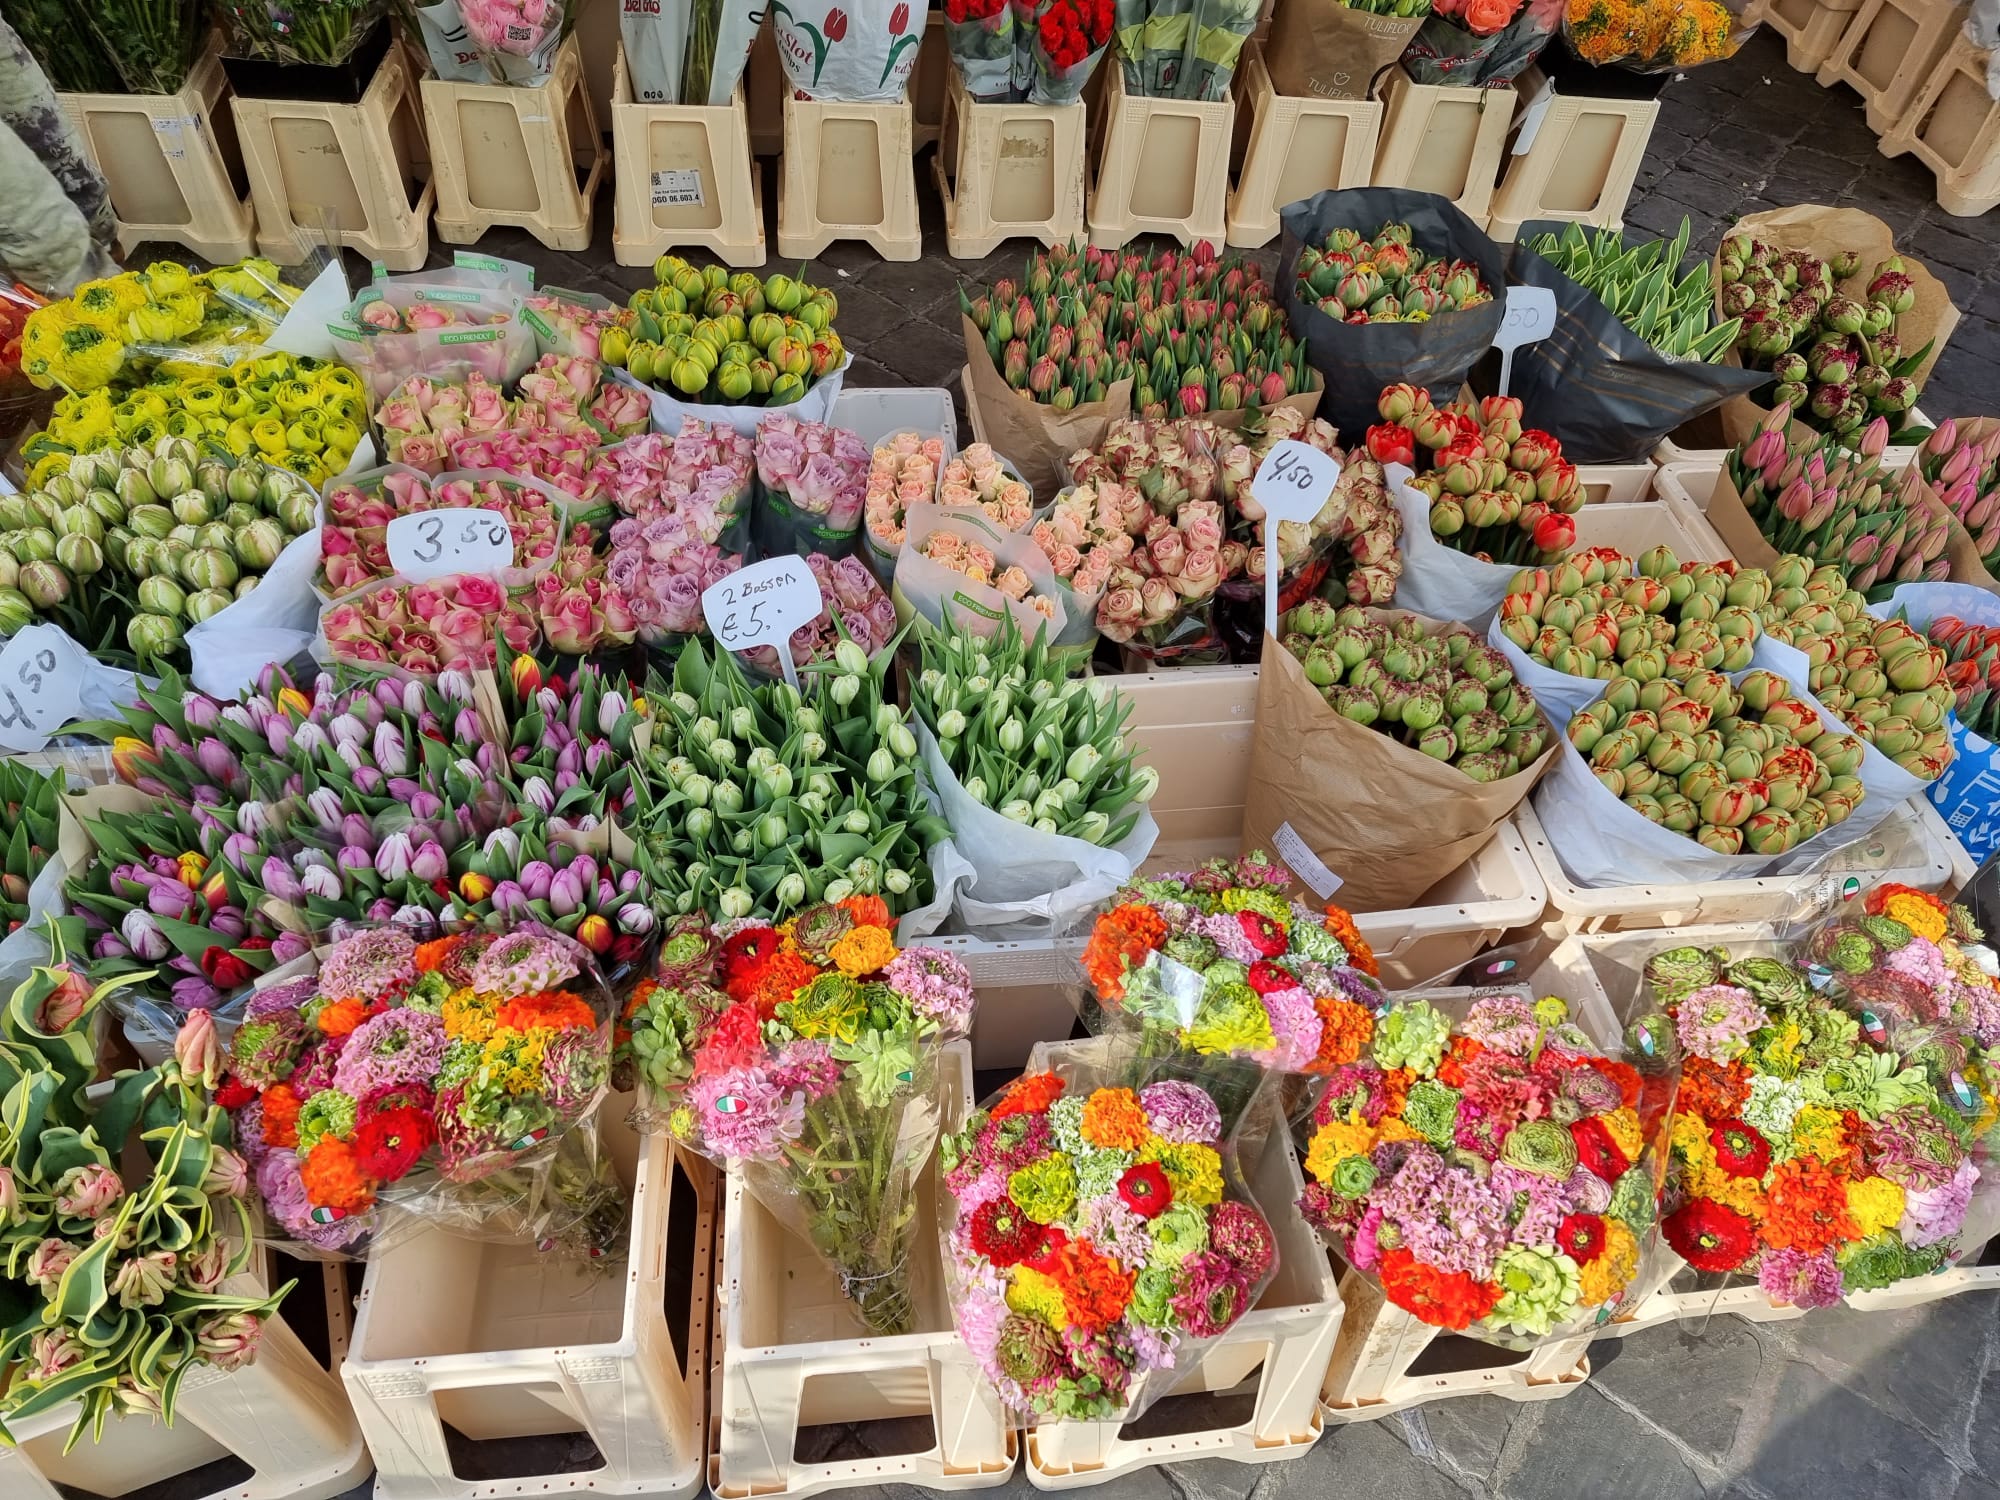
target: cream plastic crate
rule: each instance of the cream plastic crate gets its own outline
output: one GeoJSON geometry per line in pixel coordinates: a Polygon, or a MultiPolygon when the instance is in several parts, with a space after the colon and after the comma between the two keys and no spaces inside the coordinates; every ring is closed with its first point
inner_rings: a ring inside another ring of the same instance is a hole
{"type": "Polygon", "coordinates": [[[390,46],[360,102],[354,105],[238,97],[231,102],[256,213],[258,252],[285,265],[300,262],[320,237],[322,218],[330,215],[342,244],[398,273],[419,270],[427,258],[435,186],[429,179],[413,64],[400,44],[390,46]]]}
{"type": "Polygon", "coordinates": [[[887,260],[912,261],[921,258],[922,244],[915,190],[912,104],[907,98],[895,103],[847,103],[795,99],[788,91],[783,101],[784,141],[777,235],[780,256],[788,261],[815,258],[836,240],[856,239],[868,244],[887,260]]]}
{"type": "MultiPolygon", "coordinates": [[[[786,1229],[732,1176],[726,1184],[711,1389],[709,1486],[721,1500],[753,1496],[806,1496],[838,1489],[901,1483],[933,1490],[962,1490],[1004,1484],[1014,1469],[1018,1442],[998,1398],[956,1333],[943,1283],[936,1174],[928,1168],[919,1181],[912,1273],[919,1329],[903,1336],[867,1336],[830,1271],[806,1242],[786,1229]],[[800,1428],[913,1417],[930,1420],[936,1441],[921,1453],[810,1464],[795,1457],[800,1428]]],[[[960,1118],[975,1104],[969,1046],[961,1041],[946,1048],[939,1070],[944,1120],[960,1118]]]]}
{"type": "Polygon", "coordinates": [[[1753,0],[1742,17],[1745,26],[1761,22],[1786,40],[1788,64],[1796,71],[1814,73],[1829,55],[1862,0],[1753,0]]]}
{"type": "Polygon", "coordinates": [[[631,1096],[608,1098],[600,1125],[607,1154],[633,1194],[632,1232],[624,1265],[615,1273],[553,1261],[532,1244],[481,1243],[427,1228],[374,1254],[369,1263],[343,1377],[378,1467],[376,1500],[481,1500],[500,1493],[637,1495],[675,1500],[701,1488],[702,1424],[717,1187],[714,1170],[659,1136],[636,1137],[626,1122],[631,1096]],[[453,1471],[444,1429],[447,1422],[472,1442],[584,1431],[604,1458],[598,1469],[489,1482],[461,1479],[453,1471]],[[668,1300],[689,1308],[683,1353],[676,1351],[668,1300]],[[668,1273],[687,1274],[692,1294],[668,1273]]]}
{"type": "Polygon", "coordinates": [[[1225,239],[1234,102],[1147,98],[1128,93],[1116,58],[1107,55],[1101,104],[1092,106],[1092,183],[1088,211],[1091,245],[1115,250],[1144,232],[1170,235],[1186,246],[1205,240],[1219,246],[1225,239]]]}
{"type": "Polygon", "coordinates": [[[1235,184],[1228,202],[1227,243],[1246,250],[1263,246],[1280,235],[1282,208],[1326,190],[1369,185],[1382,126],[1383,105],[1374,99],[1336,100],[1279,95],[1274,87],[1259,44],[1246,44],[1239,69],[1241,100],[1235,121],[1235,184]]]}
{"type": "Polygon", "coordinates": [[[971,99],[957,70],[953,67],[943,109],[941,136],[931,167],[944,208],[948,252],[954,259],[983,259],[1010,237],[1026,236],[1053,247],[1080,238],[1083,233],[1087,122],[1084,102],[1054,107],[1027,103],[980,103],[971,99]]]}
{"type": "Polygon", "coordinates": [[[789,92],[781,57],[777,49],[772,19],[767,11],[751,50],[745,67],[745,88],[752,151],[755,156],[778,156],[783,148],[783,100],[789,92]]]}
{"type": "Polygon", "coordinates": [[[829,423],[852,432],[870,448],[892,434],[907,430],[943,438],[947,459],[958,451],[958,434],[951,392],[942,388],[860,388],[844,385],[834,401],[829,423]]]}
{"type": "Polygon", "coordinates": [[[1902,119],[1881,142],[1882,152],[1889,157],[1911,151],[1937,174],[1937,203],[1948,215],[1978,217],[2000,203],[2000,106],[1985,91],[1989,54],[1958,35],[1916,95],[1902,119]]]}
{"type": "Polygon", "coordinates": [[[1578,465],[1579,481],[1584,491],[1586,504],[1634,504],[1657,498],[1654,480],[1656,467],[1652,462],[1626,464],[1578,465]]]}
{"type": "Polygon", "coordinates": [[[908,84],[913,116],[913,143],[917,151],[938,143],[941,138],[948,92],[955,73],[944,28],[945,16],[940,8],[927,11],[925,30],[908,84]]]}
{"type": "Polygon", "coordinates": [[[1469,217],[1482,225],[1489,215],[1517,96],[1512,88],[1473,89],[1417,84],[1398,66],[1390,69],[1380,89],[1386,111],[1373,176],[1373,185],[1405,187],[1435,193],[1452,200],[1469,217]]]}
{"type": "MultiPolygon", "coordinates": [[[[1245,1171],[1246,1183],[1277,1237],[1278,1270],[1259,1302],[1207,1351],[1200,1364],[1143,1418],[1147,1423],[1168,1415],[1181,1398],[1202,1393],[1255,1392],[1255,1411],[1242,1423],[1153,1438],[1123,1438],[1119,1420],[1032,1425],[1027,1431],[1027,1476],[1036,1489],[1057,1490],[1096,1485],[1142,1468],[1213,1458],[1259,1464],[1301,1458],[1323,1434],[1318,1395],[1342,1319],[1338,1279],[1317,1237],[1293,1207],[1305,1186],[1287,1131],[1269,1132],[1245,1171]]],[[[1071,1048],[1061,1043],[1038,1048],[1030,1067],[1046,1066],[1071,1048]]]]}
{"type": "Polygon", "coordinates": [[[1492,204],[1489,233],[1495,241],[1506,245],[1517,238],[1522,223],[1553,219],[1622,231],[1624,214],[1661,108],[1657,100],[1602,99],[1558,94],[1547,104],[1528,146],[1507,157],[1501,182],[1492,204]]]}
{"type": "MultiPolygon", "coordinates": [[[[1920,1306],[1946,1298],[1971,1293],[2000,1291],[2000,1264],[1994,1263],[1990,1244],[1973,1264],[1962,1264],[1926,1276],[1916,1277],[1880,1290],[1851,1292],[1843,1299],[1848,1306],[1860,1311],[1894,1311],[1920,1306]]],[[[1982,1300],[1968,1313],[1983,1314],[1991,1311],[1982,1300]]]]}
{"type": "Polygon", "coordinates": [[[628,62],[621,42],[616,50],[610,114],[615,158],[613,255],[619,265],[644,267],[675,246],[703,247],[731,266],[760,267],[766,260],[760,169],[751,152],[745,86],[740,82],[727,106],[691,106],[637,102],[632,92],[628,62]]]}
{"type": "Polygon", "coordinates": [[[1851,16],[1815,76],[1823,88],[1844,82],[1862,96],[1869,128],[1879,136],[1887,136],[1903,119],[1922,86],[1932,78],[1948,49],[1959,36],[1966,9],[1950,0],[1865,0],[1851,16]]]}
{"type": "MultiPolygon", "coordinates": [[[[1144,869],[1156,874],[1239,853],[1256,713],[1258,670],[1255,666],[1187,669],[1109,679],[1135,706],[1129,729],[1162,780],[1150,806],[1162,835],[1144,869]]],[[[1426,980],[1455,969],[1512,929],[1534,925],[1543,913],[1545,894],[1519,837],[1505,821],[1485,847],[1408,909],[1356,915],[1357,924],[1377,955],[1385,980],[1393,986],[1426,980]]],[[[1077,1010],[1062,986],[1067,972],[1053,940],[998,942],[946,936],[928,940],[955,952],[970,967],[983,999],[973,1024],[976,1067],[1019,1067],[1035,1043],[1069,1036],[1077,1010]]]]}
{"type": "Polygon", "coordinates": [[[90,157],[106,179],[116,217],[119,252],[126,255],[142,242],[161,241],[177,244],[214,263],[240,261],[254,251],[254,214],[245,194],[243,165],[219,54],[212,46],[196,63],[180,92],[170,95],[63,93],[57,96],[90,157]]]}
{"type": "Polygon", "coordinates": [[[61,1451],[77,1409],[68,1404],[29,1420],[8,1422],[18,1446],[0,1449],[0,1494],[11,1500],[69,1500],[70,1495],[119,1496],[233,1457],[253,1471],[248,1479],[231,1479],[199,1498],[183,1487],[190,1500],[333,1500],[367,1478],[370,1456],[338,1378],[321,1367],[281,1315],[266,1323],[255,1362],[227,1375],[206,1364],[190,1369],[180,1385],[172,1427],[136,1415],[111,1417],[100,1443],[86,1437],[67,1456],[61,1451]]]}
{"type": "Polygon", "coordinates": [[[422,80],[421,92],[437,190],[436,225],[439,238],[450,244],[471,244],[496,225],[524,228],[550,250],[579,252],[590,246],[595,196],[608,159],[585,81],[579,43],[573,35],[558,49],[548,81],[532,88],[422,80]]]}

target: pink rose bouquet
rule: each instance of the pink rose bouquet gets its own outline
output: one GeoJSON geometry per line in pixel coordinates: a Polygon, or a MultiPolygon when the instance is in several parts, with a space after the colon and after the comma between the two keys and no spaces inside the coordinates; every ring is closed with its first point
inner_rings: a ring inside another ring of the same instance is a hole
{"type": "Polygon", "coordinates": [[[355,316],[361,327],[370,333],[397,333],[441,330],[450,328],[498,324],[508,322],[512,313],[479,304],[418,300],[401,309],[384,297],[364,303],[355,316]]]}
{"type": "MultiPolygon", "coordinates": [[[[864,563],[852,556],[836,559],[814,552],[805,559],[819,586],[826,606],[816,618],[793,633],[788,643],[795,667],[830,659],[843,637],[852,640],[871,657],[888,645],[896,634],[897,622],[893,604],[864,563]]],[[[780,669],[775,647],[760,647],[745,654],[746,659],[774,676],[780,669]]]]}
{"type": "Polygon", "coordinates": [[[600,445],[594,432],[587,436],[566,432],[506,430],[483,434],[465,433],[446,443],[446,455],[450,468],[493,471],[517,478],[534,478],[552,486],[578,506],[589,507],[598,499],[598,490],[592,475],[600,445]]]}
{"type": "Polygon", "coordinates": [[[758,474],[769,495],[792,510],[804,513],[834,531],[853,530],[859,523],[865,499],[871,453],[852,432],[816,422],[804,422],[787,415],[773,415],[758,423],[754,448],[758,474]]]}
{"type": "Polygon", "coordinates": [[[609,305],[601,307],[570,300],[545,290],[525,299],[531,325],[542,337],[565,347],[572,353],[593,361],[600,359],[600,339],[606,329],[617,328],[629,331],[636,325],[637,314],[629,308],[609,305]]]}
{"type": "Polygon", "coordinates": [[[502,479],[431,481],[416,473],[396,470],[338,484],[327,494],[319,585],[325,593],[337,597],[394,574],[385,540],[388,522],[400,516],[447,509],[488,509],[507,515],[515,544],[515,567],[534,569],[556,556],[560,519],[550,497],[539,489],[509,483],[502,479]]]}
{"type": "Polygon", "coordinates": [[[1027,527],[1034,509],[1033,492],[1026,483],[1010,473],[994,450],[984,443],[974,443],[946,465],[939,479],[937,503],[947,506],[978,507],[996,524],[1012,532],[1027,527]]]}
{"type": "Polygon", "coordinates": [[[645,523],[663,517],[676,517],[690,533],[706,543],[719,544],[735,520],[746,512],[754,470],[752,439],[723,424],[709,424],[687,415],[678,434],[649,433],[601,451],[592,475],[603,494],[626,516],[645,523]]]}
{"type": "Polygon", "coordinates": [[[991,587],[1012,602],[1024,604],[1052,622],[1057,616],[1057,600],[1035,592],[1026,570],[1018,566],[1000,566],[992,550],[948,530],[931,531],[918,546],[918,555],[974,582],[991,587]]]}
{"type": "Polygon", "coordinates": [[[526,58],[532,56],[563,24],[565,10],[560,0],[459,0],[460,14],[469,37],[482,51],[526,58]]]}
{"type": "Polygon", "coordinates": [[[1131,528],[1151,512],[1141,491],[1106,479],[1095,485],[1078,485],[1059,494],[1049,514],[1034,524],[1030,534],[1060,580],[1086,605],[1100,598],[1116,567],[1131,556],[1136,542],[1131,528]]]}
{"type": "Polygon", "coordinates": [[[865,518],[872,543],[891,554],[906,541],[905,515],[911,506],[936,502],[939,472],[943,464],[943,439],[935,437],[926,438],[914,432],[897,433],[875,448],[870,463],[865,496],[865,518]]]}
{"type": "Polygon", "coordinates": [[[564,543],[551,569],[534,580],[532,595],[534,611],[549,646],[565,654],[585,654],[607,644],[631,643],[641,626],[630,597],[610,581],[607,559],[595,553],[595,537],[588,527],[577,526],[564,543]]]}
{"type": "Polygon", "coordinates": [[[419,676],[434,677],[440,672],[492,666],[496,656],[496,639],[505,639],[516,652],[532,649],[539,635],[535,613],[491,578],[464,574],[417,584],[377,586],[325,610],[320,623],[334,660],[362,665],[393,666],[419,676]]]}

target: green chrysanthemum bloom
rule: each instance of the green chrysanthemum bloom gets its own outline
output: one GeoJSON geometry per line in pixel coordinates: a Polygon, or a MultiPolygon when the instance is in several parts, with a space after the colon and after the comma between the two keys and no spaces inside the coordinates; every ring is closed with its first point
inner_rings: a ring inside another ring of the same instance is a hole
{"type": "Polygon", "coordinates": [[[1209,1243],[1206,1218],[1197,1206],[1176,1203],[1150,1222],[1149,1230],[1153,1243],[1149,1264],[1166,1268],[1178,1267],[1188,1256],[1206,1249],[1209,1243]]]}
{"type": "Polygon", "coordinates": [[[1484,1323],[1499,1330],[1529,1337],[1543,1337],[1575,1314],[1580,1296],[1580,1270],[1569,1255],[1524,1247],[1511,1247],[1500,1255],[1495,1278],[1502,1294],[1484,1323]]]}
{"type": "Polygon", "coordinates": [[[1870,915],[1858,919],[1858,925],[1885,949],[1892,951],[1905,947],[1912,939],[1913,933],[1907,926],[1886,916],[1870,915]]]}
{"type": "Polygon", "coordinates": [[[358,1105],[352,1097],[336,1089],[326,1088],[311,1096],[300,1108],[297,1119],[298,1153],[303,1158],[327,1135],[342,1140],[351,1135],[357,1123],[358,1105]]]}
{"type": "Polygon", "coordinates": [[[1514,1128],[1502,1142],[1500,1160],[1507,1165],[1559,1181],[1565,1180],[1575,1171],[1579,1159],[1575,1140],[1567,1129],[1553,1121],[1544,1119],[1526,1122],[1514,1128]]]}
{"type": "Polygon", "coordinates": [[[1052,1154],[1015,1171],[1008,1179],[1008,1194],[1027,1216],[1039,1224],[1048,1225],[1055,1224],[1070,1212],[1076,1203],[1076,1177],[1070,1158],[1060,1153],[1052,1154]]]}
{"type": "Polygon", "coordinates": [[[1809,982],[1799,971],[1786,961],[1772,957],[1754,956],[1733,961],[1726,970],[1726,981],[1749,992],[1767,1006],[1781,1006],[1806,1001],[1811,993],[1809,982]]]}
{"type": "Polygon", "coordinates": [[[1606,1213],[1625,1225],[1635,1237],[1642,1239],[1653,1224],[1656,1214],[1656,1205],[1651,1176],[1644,1166],[1635,1166],[1621,1175],[1614,1187],[1606,1213]]]}
{"type": "Polygon", "coordinates": [[[1115,1192],[1118,1181],[1137,1159],[1133,1153],[1116,1150],[1086,1150],[1073,1158],[1077,1198],[1086,1202],[1115,1192]]]}
{"type": "Polygon", "coordinates": [[[1163,951],[1175,960],[1199,971],[1206,970],[1220,954],[1217,945],[1209,939],[1190,934],[1175,934],[1167,939],[1163,951]]]}
{"type": "Polygon", "coordinates": [[[1403,1067],[1426,1077],[1435,1072],[1449,1038],[1450,1022],[1427,1002],[1417,1000],[1397,1004],[1377,1020],[1373,1036],[1373,1057],[1385,1069],[1403,1067]]]}
{"type": "Polygon", "coordinates": [[[1694,946],[1682,946],[1656,954],[1645,966],[1644,979],[1660,999],[1671,1000],[1716,982],[1722,971],[1722,961],[1717,952],[1694,946]]]}
{"type": "Polygon", "coordinates": [[[1306,961],[1321,963],[1335,967],[1344,967],[1349,964],[1351,955],[1341,940],[1319,923],[1298,922],[1293,924],[1288,933],[1291,953],[1306,961]]]}
{"type": "Polygon", "coordinates": [[[1044,1113],[1057,1148],[1074,1156],[1086,1149],[1080,1130],[1080,1121],[1088,1100],[1078,1093],[1067,1093],[1054,1101],[1044,1113]]]}
{"type": "Polygon", "coordinates": [[[1288,930],[1294,918],[1289,902],[1281,893],[1267,889],[1232,888],[1222,893],[1222,906],[1225,911],[1233,913],[1249,910],[1261,913],[1288,930]]]}
{"type": "Polygon", "coordinates": [[[1357,1154],[1342,1158],[1336,1165],[1331,1184],[1332,1190],[1341,1196],[1349,1198],[1361,1198],[1371,1190],[1379,1175],[1378,1170],[1366,1156],[1357,1154]]]}
{"type": "Polygon", "coordinates": [[[1452,1143],[1461,1093],[1434,1079],[1421,1079],[1408,1089],[1404,1111],[1404,1122],[1436,1146],[1445,1147],[1452,1143]]]}
{"type": "Polygon", "coordinates": [[[1797,1112],[1809,1102],[1807,1091],[1797,1079],[1784,1079],[1760,1072],[1752,1077],[1747,1098],[1740,1112],[1741,1118],[1775,1142],[1780,1137],[1788,1137],[1797,1112]]]}
{"type": "Polygon", "coordinates": [[[1151,1327],[1159,1328],[1168,1326],[1172,1323],[1171,1300],[1177,1289],[1178,1278],[1175,1269],[1179,1263],[1178,1259],[1171,1264],[1151,1264],[1138,1271],[1128,1311],[1135,1319],[1151,1327]]]}

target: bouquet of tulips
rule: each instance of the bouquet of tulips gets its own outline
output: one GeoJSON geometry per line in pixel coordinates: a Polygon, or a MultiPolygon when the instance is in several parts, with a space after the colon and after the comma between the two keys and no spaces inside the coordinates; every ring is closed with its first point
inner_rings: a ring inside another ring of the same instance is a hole
{"type": "Polygon", "coordinates": [[[1953,711],[1963,728],[1992,742],[2000,742],[2000,626],[1971,624],[1950,614],[1933,619],[1925,634],[1947,654],[1944,681],[1953,694],[1953,711]]]}
{"type": "Polygon", "coordinates": [[[701,269],[674,255],[663,255],[653,268],[657,286],[634,293],[628,305],[637,317],[629,336],[623,328],[606,329],[598,343],[604,362],[622,367],[637,381],[683,399],[715,405],[789,407],[845,367],[848,357],[833,324],[839,309],[835,293],[779,273],[766,278],[713,265],[701,269]]]}
{"type": "Polygon", "coordinates": [[[1429,255],[1414,243],[1414,233],[1408,223],[1384,224],[1370,240],[1351,228],[1336,229],[1321,245],[1304,245],[1296,259],[1297,295],[1330,315],[1348,323],[1423,322],[1433,317],[1491,303],[1493,294],[1476,265],[1464,260],[1429,255]]]}
{"type": "Polygon", "coordinates": [[[1918,467],[1960,525],[1968,533],[1982,564],[1990,572],[2000,567],[2000,423],[1978,418],[1964,423],[1947,418],[1925,440],[1918,453],[1918,467]]]}
{"type": "Polygon", "coordinates": [[[1523,404],[1512,397],[1462,398],[1442,408],[1433,405],[1426,390],[1404,384],[1384,389],[1377,407],[1384,422],[1367,430],[1367,451],[1379,461],[1425,468],[1408,483],[1430,501],[1430,532],[1440,543],[1484,560],[1507,563],[1557,560],[1575,543],[1575,516],[1586,500],[1575,466],[1563,458],[1561,445],[1546,432],[1522,428],[1523,404]]]}
{"type": "Polygon", "coordinates": [[[32,914],[29,907],[30,886],[56,853],[59,779],[12,761],[0,761],[0,811],[9,830],[4,848],[0,850],[0,940],[19,930],[32,914]]]}
{"type": "Polygon", "coordinates": [[[1948,578],[1952,563],[1945,555],[1953,522],[1915,465],[1893,482],[1879,462],[1889,436],[1887,423],[1878,417],[1850,445],[1831,435],[1808,441],[1790,435],[1791,408],[1780,402],[1751,438],[1730,451],[1727,476],[1741,502],[1739,512],[1730,508],[1730,496],[1718,494],[1724,538],[1741,552],[1741,542],[1730,529],[1734,514],[1745,514],[1772,548],[1837,566],[1857,591],[1883,597],[1899,582],[1948,578]]]}

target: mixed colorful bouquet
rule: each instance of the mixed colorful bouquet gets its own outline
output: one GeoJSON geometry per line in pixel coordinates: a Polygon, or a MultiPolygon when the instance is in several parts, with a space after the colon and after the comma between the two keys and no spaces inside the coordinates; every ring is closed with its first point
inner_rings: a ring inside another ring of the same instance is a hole
{"type": "Polygon", "coordinates": [[[1666,1169],[1672,1076],[1613,1059],[1572,1019],[1566,1001],[1521,994],[1485,995],[1449,1012],[1424,998],[1400,998],[1360,1029],[1356,1059],[1332,1071],[1303,1134],[1308,1184],[1298,1207],[1343,1258],[1378,1282],[1389,1301],[1426,1323],[1518,1349],[1579,1332],[1615,1313],[1641,1274],[1655,1242],[1658,1189],[1666,1169]]]}
{"type": "Polygon", "coordinates": [[[766,1207],[809,1241],[840,1277],[843,1291],[871,1333],[908,1333],[916,1316],[909,1258],[916,1227],[916,1182],[938,1138],[939,1052],[969,1032],[974,1002],[972,980],[959,961],[938,949],[896,947],[890,910],[878,896],[851,896],[805,908],[778,925],[738,918],[711,928],[699,915],[676,924],[662,944],[657,979],[640,986],[627,1010],[627,1054],[671,1134],[738,1175],[766,1207]]]}
{"type": "Polygon", "coordinates": [[[2000,1047],[2000,981],[1982,963],[1992,955],[1968,909],[1899,883],[1886,882],[1871,889],[1858,905],[1816,929],[1800,951],[1816,984],[1827,980],[1859,1011],[1865,1037],[1876,1045],[1886,1044],[1907,1060],[1922,1063],[1962,1107],[1968,1103],[1950,1077],[1958,1061],[1948,1045],[1933,1050],[1940,1031],[1949,1031],[1982,1048],[2000,1047]]]}
{"type": "Polygon", "coordinates": [[[572,940],[530,925],[462,933],[419,943],[407,929],[393,923],[339,938],[323,953],[313,976],[279,981],[255,992],[230,1046],[229,1077],[217,1097],[231,1111],[270,1218],[286,1236],[326,1252],[348,1249],[380,1227],[377,1204],[454,1222],[489,1215],[547,1230],[546,1218],[564,1210],[542,1200],[550,1185],[535,1168],[553,1158],[553,1140],[587,1120],[609,1080],[611,1004],[586,950],[572,940]]]}
{"type": "Polygon", "coordinates": [[[1960,1014],[1994,1032],[1990,980],[1943,948],[1951,923],[1943,903],[1922,894],[1885,886],[1869,900],[1869,913],[1826,930],[1810,949],[1825,968],[1805,971],[1790,961],[1685,946],[1656,954],[1645,970],[1653,994],[1671,1017],[1684,1057],[1663,1228],[1668,1243],[1699,1273],[1753,1273],[1771,1298],[1805,1308],[1831,1305],[1847,1290],[1879,1288],[1936,1269],[1948,1259],[1980,1173],[1967,1148],[1995,1116],[1991,1082],[1973,1069],[1978,1042],[1949,1026],[1937,1026],[1903,1058],[1891,1049],[1876,1006],[1907,1003],[1914,1019],[1960,1014]],[[1856,1002],[1858,1019],[1815,990],[1814,976],[1828,971],[1856,1002]]]}
{"type": "Polygon", "coordinates": [[[1245,1059],[1278,1071],[1324,1074],[1353,1061],[1369,1035],[1372,1013],[1382,997],[1373,953],[1345,909],[1331,905],[1318,912],[1285,896],[1291,875],[1260,852],[1235,860],[1213,860],[1196,869],[1135,881],[1096,919],[1080,959],[1090,993],[1108,1017],[1125,1019],[1181,1049],[1206,1056],[1245,1059]]]}
{"type": "Polygon", "coordinates": [[[1112,1085],[1088,1061],[1072,1059],[1023,1075],[943,1141],[947,1270],[959,1333],[1006,1405],[1034,1421],[1127,1419],[1148,1403],[1165,1371],[1193,1369],[1205,1344],[1226,1333],[1253,1307],[1278,1265],[1273,1231],[1239,1179],[1219,1106],[1198,1082],[1167,1080],[1133,1088],[1112,1085]]]}
{"type": "Polygon", "coordinates": [[[1612,64],[1643,72],[1685,69],[1732,56],[1751,31],[1740,20],[1741,3],[1733,5],[1724,0],[1568,0],[1563,32],[1578,57],[1594,65],[1612,64]]]}

